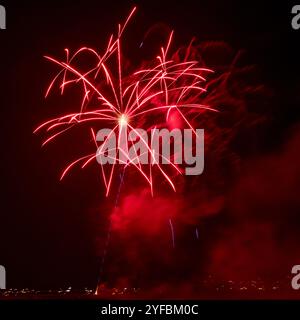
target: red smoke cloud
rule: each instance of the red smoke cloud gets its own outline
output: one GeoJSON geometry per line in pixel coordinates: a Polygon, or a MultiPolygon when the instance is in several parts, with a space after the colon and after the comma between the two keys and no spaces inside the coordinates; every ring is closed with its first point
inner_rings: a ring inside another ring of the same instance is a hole
{"type": "Polygon", "coordinates": [[[300,134],[298,133],[289,138],[289,142],[276,151],[245,162],[241,170],[240,176],[223,196],[214,196],[199,185],[189,193],[178,195],[157,195],[153,197],[148,189],[144,189],[124,195],[118,207],[112,211],[112,239],[110,257],[106,267],[110,277],[116,279],[115,285],[133,285],[153,288],[148,292],[171,296],[173,291],[189,296],[197,296],[197,284],[210,275],[217,281],[248,281],[260,278],[269,281],[284,279],[290,272],[291,267],[299,262],[298,249],[300,220],[298,216],[300,201],[297,191],[300,187],[300,170],[298,164],[300,160],[300,134]],[[172,234],[169,222],[171,218],[175,240],[175,249],[172,244],[172,234]],[[199,229],[199,239],[195,235],[195,228],[199,229]]]}
{"type": "Polygon", "coordinates": [[[278,278],[289,274],[293,265],[300,261],[298,250],[298,245],[300,241],[299,230],[300,220],[299,216],[300,202],[299,194],[300,186],[300,169],[299,165],[300,159],[300,133],[298,129],[294,134],[290,135],[287,142],[277,151],[267,155],[259,157],[245,164],[240,178],[228,195],[228,214],[230,218],[230,225],[223,227],[211,253],[211,260],[207,267],[209,272],[221,278],[244,279],[249,279],[257,277],[268,278],[278,278]]]}
{"type": "Polygon", "coordinates": [[[146,237],[154,237],[159,235],[168,224],[168,220],[177,217],[182,210],[182,200],[176,198],[172,201],[167,197],[155,196],[157,197],[152,197],[151,192],[147,189],[143,189],[135,193],[125,196],[120,207],[115,208],[112,215],[112,225],[114,230],[126,237],[128,234],[133,233],[142,235],[146,237]]]}

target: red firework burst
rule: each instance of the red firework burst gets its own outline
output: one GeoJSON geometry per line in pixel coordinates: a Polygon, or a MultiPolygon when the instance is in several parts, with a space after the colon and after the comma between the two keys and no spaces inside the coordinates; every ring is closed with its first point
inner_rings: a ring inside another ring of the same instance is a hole
{"type": "MultiPolygon", "coordinates": [[[[204,84],[206,80],[206,75],[213,71],[203,67],[197,60],[188,60],[188,53],[180,62],[168,57],[173,37],[172,31],[165,46],[161,48],[159,54],[149,63],[149,67],[144,67],[125,75],[122,61],[121,42],[125,29],[136,10],[135,7],[130,13],[124,24],[119,24],[117,33],[110,36],[105,52],[100,54],[92,48],[82,47],[72,55],[65,48],[66,56],[65,62],[46,55],[47,59],[55,63],[61,68],[47,89],[46,97],[58,82],[62,95],[67,86],[74,84],[80,84],[83,89],[83,96],[79,112],[64,115],[42,123],[35,131],[45,130],[49,135],[43,143],[45,145],[70,129],[85,123],[91,124],[90,129],[97,151],[81,157],[70,163],[61,175],[61,180],[72,167],[79,165],[83,168],[94,161],[97,156],[105,153],[105,145],[109,136],[100,145],[97,140],[94,127],[96,122],[100,122],[102,127],[112,127],[112,133],[116,134],[120,139],[123,134],[127,135],[128,130],[134,131],[141,142],[145,144],[150,157],[154,159],[154,151],[138,132],[137,128],[142,125],[145,130],[161,126],[161,122],[157,122],[157,117],[163,118],[165,123],[169,119],[171,112],[176,111],[184,125],[196,132],[190,119],[206,111],[217,111],[207,105],[201,104],[202,96],[206,91],[204,84]],[[95,66],[84,72],[78,70],[74,62],[82,55],[91,56],[96,60],[95,66]]],[[[138,161],[139,157],[137,150],[134,157],[130,157],[119,144],[116,148],[116,154],[122,155],[124,160],[117,159],[124,169],[130,166],[135,168],[149,184],[153,192],[153,182],[152,167],[156,166],[175,192],[175,185],[170,175],[160,164],[154,161],[145,167],[138,161]]],[[[100,165],[107,197],[110,191],[115,171],[115,162],[111,165],[100,165]]],[[[182,170],[170,159],[168,165],[172,167],[175,173],[181,174],[182,170]]]]}

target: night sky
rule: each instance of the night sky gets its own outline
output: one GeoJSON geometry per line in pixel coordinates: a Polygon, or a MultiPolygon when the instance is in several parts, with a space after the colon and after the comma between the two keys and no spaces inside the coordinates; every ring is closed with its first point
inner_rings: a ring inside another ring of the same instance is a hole
{"type": "MultiPolygon", "coordinates": [[[[275,276],[289,273],[292,266],[300,261],[299,250],[297,249],[300,205],[298,198],[300,183],[299,161],[300,133],[299,121],[300,85],[300,32],[291,28],[291,6],[284,1],[277,1],[267,5],[262,1],[243,2],[239,1],[119,1],[40,1],[29,1],[19,4],[14,1],[1,1],[7,11],[7,30],[0,31],[1,83],[1,138],[2,150],[1,159],[2,177],[0,221],[0,264],[6,267],[9,287],[53,288],[66,286],[79,287],[96,285],[102,246],[99,242],[99,233],[105,233],[108,215],[112,207],[113,198],[106,199],[97,168],[92,166],[84,171],[76,170],[64,182],[59,182],[60,173],[67,163],[78,155],[75,150],[81,142],[79,137],[75,135],[70,139],[63,138],[45,148],[41,148],[41,138],[32,132],[44,120],[78,105],[76,94],[62,99],[56,93],[44,100],[45,91],[56,68],[42,57],[47,54],[62,58],[64,48],[76,49],[84,45],[102,49],[110,33],[135,4],[139,8],[135,18],[128,30],[124,50],[127,57],[136,50],[145,33],[154,25],[160,24],[175,31],[175,45],[187,44],[194,35],[200,41],[223,41],[236,51],[243,50],[247,64],[255,65],[256,73],[266,92],[262,99],[257,98],[253,104],[259,116],[268,118],[252,136],[242,131],[235,142],[244,170],[230,185],[222,212],[203,222],[209,230],[202,234],[202,244],[195,246],[187,235],[188,231],[179,231],[180,246],[177,257],[170,259],[176,264],[191,264],[191,256],[199,255],[201,262],[189,269],[181,267],[170,272],[170,267],[167,261],[153,277],[159,282],[166,274],[173,273],[175,278],[187,272],[195,274],[198,268],[225,278],[250,261],[251,254],[232,267],[228,265],[228,274],[219,272],[218,263],[222,264],[223,260],[209,253],[221,250],[231,256],[230,246],[239,252],[245,251],[235,243],[251,241],[252,237],[261,237],[262,252],[275,251],[268,265],[256,265],[256,258],[244,277],[267,274],[274,264],[278,267],[275,276]],[[228,232],[230,240],[226,243],[222,242],[222,237],[228,232]],[[281,255],[284,248],[290,248],[290,256],[281,255]],[[244,213],[243,222],[235,216],[244,213]],[[207,269],[203,267],[204,261],[210,261],[207,269]],[[242,206],[251,205],[252,210],[246,209],[242,206]]],[[[145,274],[149,278],[149,265],[159,261],[158,247],[148,254],[158,257],[151,260],[143,254],[144,264],[138,267],[140,278],[145,274]]],[[[119,235],[112,242],[112,253],[126,252],[126,244],[135,241],[119,235]]],[[[111,266],[111,274],[105,274],[108,280],[120,273],[111,266]]],[[[134,239],[148,248],[150,239],[134,239]]],[[[125,255],[118,263],[131,259],[125,255]]],[[[138,205],[137,211],[149,212],[138,205]]],[[[139,60],[133,53],[130,59],[139,60]]],[[[133,238],[142,236],[133,232],[133,238]]],[[[194,190],[194,202],[198,192],[194,190]]],[[[151,205],[159,205],[159,199],[151,205]]],[[[115,263],[112,255],[110,264],[115,263]]]]}

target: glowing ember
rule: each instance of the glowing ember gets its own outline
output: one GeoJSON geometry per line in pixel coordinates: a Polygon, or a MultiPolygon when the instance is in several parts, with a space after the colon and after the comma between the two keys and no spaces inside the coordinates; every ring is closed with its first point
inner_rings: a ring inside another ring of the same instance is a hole
{"type": "Polygon", "coordinates": [[[120,128],[122,126],[126,126],[128,123],[128,117],[124,114],[122,114],[119,118],[119,124],[120,128]]]}

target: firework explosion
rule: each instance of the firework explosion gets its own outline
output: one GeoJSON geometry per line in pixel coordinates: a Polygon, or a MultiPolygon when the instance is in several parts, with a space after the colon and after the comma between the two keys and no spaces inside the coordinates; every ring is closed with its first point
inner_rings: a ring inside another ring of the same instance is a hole
{"type": "MultiPolygon", "coordinates": [[[[58,85],[62,95],[68,86],[78,84],[82,87],[83,93],[80,111],[60,116],[45,122],[38,127],[35,132],[43,130],[49,135],[43,143],[43,146],[52,141],[62,134],[71,129],[82,124],[89,124],[89,131],[98,151],[83,156],[70,163],[62,173],[61,179],[67,174],[70,169],[77,165],[84,168],[102,155],[113,160],[113,164],[100,165],[101,172],[106,190],[106,196],[110,194],[113,178],[117,172],[116,165],[122,166],[123,173],[128,166],[136,169],[150,186],[153,195],[154,179],[154,168],[161,174],[174,191],[177,191],[172,176],[182,174],[182,169],[174,162],[175,155],[167,161],[167,166],[163,166],[154,160],[157,155],[149,144],[139,132],[137,128],[144,128],[148,133],[151,129],[165,126],[172,117],[180,120],[182,126],[191,129],[196,137],[195,124],[197,117],[207,111],[211,112],[217,110],[202,102],[207,89],[206,79],[211,70],[202,66],[196,59],[190,60],[189,55],[192,43],[188,48],[185,55],[181,60],[169,58],[169,53],[173,37],[173,30],[169,35],[166,45],[160,49],[159,54],[147,66],[125,74],[121,50],[124,31],[136,10],[135,7],[130,13],[124,24],[119,24],[117,33],[110,36],[105,52],[100,54],[92,48],[82,47],[72,55],[65,48],[66,58],[64,62],[46,55],[46,58],[61,68],[52,81],[46,93],[46,98],[54,87],[58,85]],[[106,136],[103,142],[99,143],[95,127],[100,121],[101,127],[112,128],[111,134],[116,134],[119,142],[128,135],[129,130],[134,132],[149,154],[152,161],[145,165],[139,161],[140,157],[138,150],[134,149],[134,155],[129,156],[128,149],[129,145],[117,144],[114,151],[115,156],[111,156],[107,149],[107,142],[110,138],[110,134],[106,136]],[[95,64],[85,72],[81,71],[82,66],[77,67],[76,63],[83,55],[91,61],[95,60],[95,64]],[[169,167],[174,174],[170,173],[169,167]]],[[[160,153],[159,157],[164,157],[160,153]]]]}

